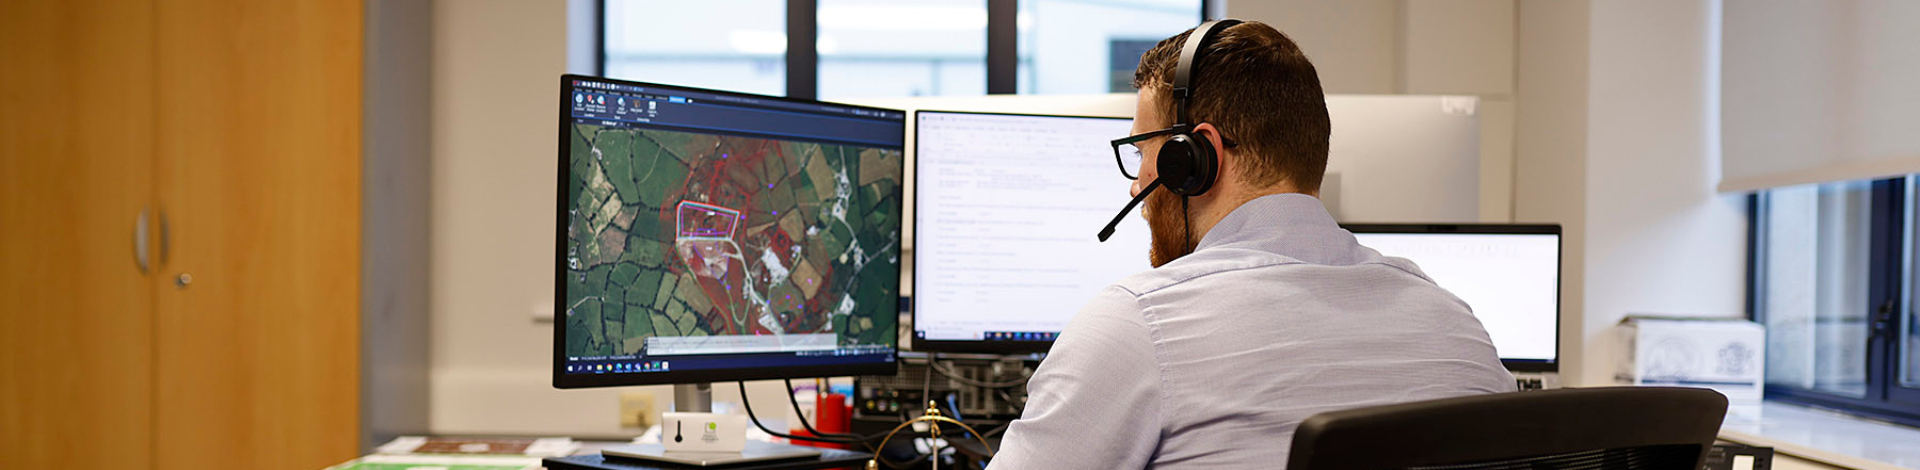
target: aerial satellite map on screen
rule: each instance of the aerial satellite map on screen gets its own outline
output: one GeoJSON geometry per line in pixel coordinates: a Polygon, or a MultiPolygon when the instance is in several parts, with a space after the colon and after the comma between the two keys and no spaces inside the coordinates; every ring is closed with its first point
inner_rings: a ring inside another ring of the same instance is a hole
{"type": "Polygon", "coordinates": [[[895,298],[900,267],[900,195],[902,155],[896,150],[576,123],[572,128],[567,236],[566,349],[569,356],[613,356],[735,351],[801,351],[895,344],[898,305],[853,300],[895,298]]]}

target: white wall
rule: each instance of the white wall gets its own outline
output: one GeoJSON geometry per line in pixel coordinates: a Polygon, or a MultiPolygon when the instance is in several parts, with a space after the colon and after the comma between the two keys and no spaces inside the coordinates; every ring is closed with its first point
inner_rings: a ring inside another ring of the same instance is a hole
{"type": "Polygon", "coordinates": [[[1334,2],[1315,0],[1260,0],[1227,2],[1227,14],[1232,18],[1262,21],[1288,34],[1307,54],[1320,73],[1323,87],[1328,94],[1464,94],[1505,98],[1514,92],[1515,0],[1457,0],[1443,1],[1355,0],[1334,2]]]}
{"type": "Polygon", "coordinates": [[[1585,175],[1587,115],[1587,65],[1589,1],[1583,0],[1518,3],[1516,62],[1516,94],[1517,114],[1514,177],[1514,218],[1515,222],[1558,223],[1563,227],[1563,260],[1560,343],[1563,375],[1569,383],[1577,382],[1585,367],[1583,315],[1585,240],[1585,175]]]}
{"type": "Polygon", "coordinates": [[[1411,1],[1402,3],[1399,92],[1417,94],[1473,94],[1500,97],[1512,95],[1514,87],[1515,3],[1511,0],[1456,0],[1452,1],[1411,1]]]}
{"type": "Polygon", "coordinates": [[[1241,0],[1227,2],[1227,13],[1230,18],[1262,21],[1285,33],[1306,52],[1320,74],[1325,93],[1358,94],[1383,94],[1399,92],[1399,65],[1401,50],[1399,22],[1402,2],[1395,0],[1241,0]]]}
{"type": "MultiPolygon", "coordinates": [[[[1716,194],[1719,177],[1719,0],[1611,0],[1591,3],[1586,178],[1585,314],[1582,325],[1590,343],[1629,312],[1725,317],[1744,317],[1747,225],[1744,196],[1716,194]]],[[[1618,353],[1600,344],[1588,344],[1584,384],[1598,384],[1610,380],[1611,368],[1592,366],[1616,358],[1618,353]]]]}
{"type": "Polygon", "coordinates": [[[569,409],[542,409],[543,397],[529,391],[547,388],[543,379],[552,343],[531,320],[531,312],[551,299],[553,230],[549,214],[553,209],[554,140],[550,96],[529,90],[553,90],[566,65],[566,11],[556,2],[436,1],[434,22],[431,289],[433,379],[431,426],[434,433],[508,431],[488,428],[486,422],[511,414],[532,433],[552,432],[546,415],[571,414],[587,417],[589,401],[571,397],[569,409]],[[511,403],[482,398],[482,393],[520,397],[511,403]]]}

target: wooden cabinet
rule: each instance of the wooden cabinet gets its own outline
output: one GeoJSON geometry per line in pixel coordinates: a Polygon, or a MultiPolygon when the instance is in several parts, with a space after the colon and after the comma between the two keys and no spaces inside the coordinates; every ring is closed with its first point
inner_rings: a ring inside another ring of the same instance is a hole
{"type": "Polygon", "coordinates": [[[0,1],[0,468],[137,469],[317,469],[355,457],[359,449],[362,2],[209,0],[0,1]]]}

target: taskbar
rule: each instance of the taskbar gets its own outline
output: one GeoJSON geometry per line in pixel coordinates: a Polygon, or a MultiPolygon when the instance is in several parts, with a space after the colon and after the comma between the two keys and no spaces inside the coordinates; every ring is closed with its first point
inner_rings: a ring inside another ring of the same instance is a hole
{"type": "Polygon", "coordinates": [[[600,374],[655,373],[677,371],[804,366],[827,366],[894,362],[896,358],[896,348],[881,346],[854,346],[832,350],[787,352],[783,353],[721,354],[659,356],[648,357],[643,355],[599,358],[579,358],[567,361],[565,368],[569,374],[600,374]]]}
{"type": "Polygon", "coordinates": [[[1058,332],[1036,331],[1019,332],[1013,331],[989,331],[983,333],[983,339],[987,341],[1054,341],[1058,336],[1058,332]]]}
{"type": "Polygon", "coordinates": [[[959,338],[951,337],[954,333],[929,335],[926,331],[916,331],[916,337],[923,340],[946,341],[1015,341],[1038,342],[1051,342],[1058,338],[1060,332],[1054,331],[985,331],[975,334],[959,333],[959,338]]]}

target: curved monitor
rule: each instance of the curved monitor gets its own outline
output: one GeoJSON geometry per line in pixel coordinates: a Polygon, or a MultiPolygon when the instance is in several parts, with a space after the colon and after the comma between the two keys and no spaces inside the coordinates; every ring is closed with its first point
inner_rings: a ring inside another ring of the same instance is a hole
{"type": "Polygon", "coordinates": [[[553,384],[560,388],[682,383],[895,373],[896,368],[902,214],[904,115],[901,111],[568,75],[561,79],[553,384]]]}

